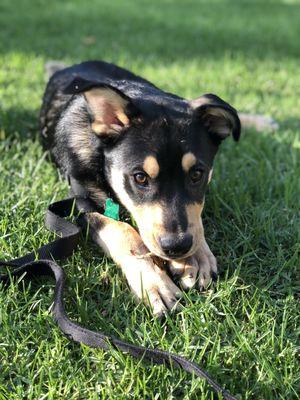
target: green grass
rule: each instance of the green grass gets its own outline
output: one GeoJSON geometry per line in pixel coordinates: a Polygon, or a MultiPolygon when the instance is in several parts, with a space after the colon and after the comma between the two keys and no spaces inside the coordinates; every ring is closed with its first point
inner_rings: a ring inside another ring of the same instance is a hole
{"type": "MultiPolygon", "coordinates": [[[[93,245],[83,240],[79,251],[63,265],[70,279],[66,307],[73,319],[88,327],[101,330],[137,344],[171,350],[199,362],[222,384],[240,399],[298,399],[300,370],[295,357],[299,346],[299,220],[300,78],[299,73],[300,1],[279,1],[130,0],[51,1],[39,0],[1,0],[0,7],[0,258],[8,259],[22,255],[42,244],[52,237],[43,227],[43,215],[48,203],[67,194],[67,184],[59,180],[57,173],[46,161],[38,141],[37,117],[45,82],[43,66],[47,59],[58,59],[69,63],[87,59],[103,59],[117,63],[146,77],[165,89],[190,98],[209,92],[217,93],[240,110],[270,114],[280,123],[280,128],[275,134],[246,132],[238,146],[230,139],[224,144],[218,157],[205,211],[205,223],[208,242],[219,261],[221,275],[215,292],[200,294],[193,290],[187,294],[182,312],[169,317],[163,324],[153,318],[145,306],[136,304],[119,270],[93,245]]],[[[50,310],[53,293],[53,281],[45,279],[41,282],[15,284],[6,289],[0,286],[0,399],[214,399],[207,384],[183,372],[142,364],[128,356],[116,352],[112,354],[71,343],[54,324],[50,310]]]]}

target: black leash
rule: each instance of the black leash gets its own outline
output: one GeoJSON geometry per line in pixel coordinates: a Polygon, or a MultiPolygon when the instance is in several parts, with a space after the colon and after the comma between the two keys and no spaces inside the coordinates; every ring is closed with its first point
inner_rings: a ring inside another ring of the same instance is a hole
{"type": "Polygon", "coordinates": [[[197,364],[178,355],[161,350],[148,348],[128,343],[118,339],[109,337],[102,333],[89,330],[71,321],[67,315],[64,308],[63,294],[65,286],[65,275],[62,269],[53,259],[60,260],[71,255],[79,241],[81,229],[76,225],[65,219],[71,215],[78,216],[84,213],[95,211],[95,205],[89,199],[81,197],[73,197],[50,204],[46,213],[45,224],[48,229],[57,233],[61,237],[41,247],[34,252],[8,262],[0,260],[0,266],[15,267],[8,272],[10,273],[0,275],[0,283],[9,284],[12,278],[22,276],[25,272],[27,277],[35,277],[41,275],[50,275],[54,277],[56,282],[54,300],[54,306],[52,310],[54,317],[58,325],[65,334],[73,341],[85,344],[92,347],[109,350],[112,346],[137,358],[148,360],[156,364],[164,364],[169,367],[172,366],[180,368],[199,377],[204,378],[210,385],[215,392],[222,395],[225,400],[235,400],[237,399],[224,389],[217,383],[202,369],[197,364]]]}

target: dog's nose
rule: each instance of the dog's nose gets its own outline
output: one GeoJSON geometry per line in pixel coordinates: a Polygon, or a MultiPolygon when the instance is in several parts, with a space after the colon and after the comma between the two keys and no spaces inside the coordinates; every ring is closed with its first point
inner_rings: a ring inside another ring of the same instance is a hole
{"type": "Polygon", "coordinates": [[[193,238],[191,234],[184,234],[179,236],[174,234],[167,234],[159,237],[159,243],[161,247],[165,254],[171,257],[176,255],[176,257],[181,256],[185,254],[189,251],[192,246],[193,242],[193,238]]]}

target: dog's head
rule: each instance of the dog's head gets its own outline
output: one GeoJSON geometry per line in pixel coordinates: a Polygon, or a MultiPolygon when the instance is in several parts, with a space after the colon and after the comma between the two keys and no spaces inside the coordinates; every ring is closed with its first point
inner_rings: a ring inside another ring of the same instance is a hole
{"type": "Polygon", "coordinates": [[[105,173],[108,183],[123,206],[131,213],[137,224],[141,236],[148,249],[158,256],[167,259],[185,258],[195,252],[203,234],[200,218],[204,203],[205,192],[212,175],[214,157],[222,140],[232,134],[234,139],[238,141],[240,134],[240,122],[236,110],[215,95],[209,94],[189,102],[183,99],[177,100],[182,102],[182,112],[174,112],[164,106],[158,107],[150,116],[143,112],[131,98],[114,88],[106,86],[98,87],[80,82],[90,116],[91,131],[103,142],[105,159],[105,173]]]}

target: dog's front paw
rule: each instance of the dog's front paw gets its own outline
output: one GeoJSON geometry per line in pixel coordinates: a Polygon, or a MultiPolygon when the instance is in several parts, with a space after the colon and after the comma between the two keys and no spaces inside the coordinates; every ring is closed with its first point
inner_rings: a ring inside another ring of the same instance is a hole
{"type": "Polygon", "coordinates": [[[165,271],[160,269],[150,258],[144,259],[130,257],[130,260],[123,262],[122,268],[125,274],[130,287],[136,296],[151,306],[155,315],[160,316],[164,314],[169,310],[174,310],[178,308],[178,301],[182,294],[180,290],[166,273],[165,271]]]}
{"type": "Polygon", "coordinates": [[[173,261],[169,263],[170,272],[179,279],[180,286],[184,289],[189,289],[197,285],[200,290],[204,290],[209,284],[212,280],[216,280],[217,276],[217,264],[216,259],[210,249],[205,240],[204,240],[199,248],[195,254],[185,259],[173,261]]]}

